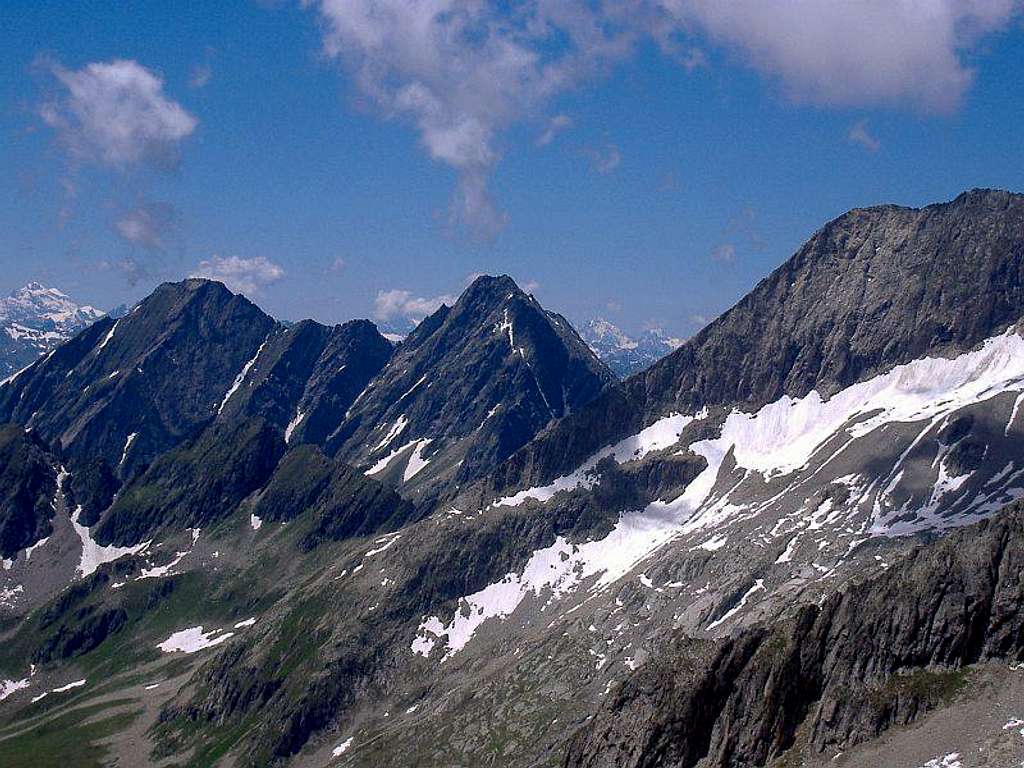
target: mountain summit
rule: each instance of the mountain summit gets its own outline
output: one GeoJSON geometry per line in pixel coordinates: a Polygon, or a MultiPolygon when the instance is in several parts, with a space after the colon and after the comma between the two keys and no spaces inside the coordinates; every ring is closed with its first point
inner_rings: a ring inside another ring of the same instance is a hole
{"type": "Polygon", "coordinates": [[[613,378],[564,318],[543,309],[533,297],[526,294],[507,276],[477,278],[452,307],[443,306],[422,322],[397,348],[392,359],[350,408],[343,423],[328,439],[328,450],[354,464],[367,467],[368,474],[409,487],[435,488],[474,480],[519,449],[547,425],[575,411],[596,397],[613,378]]]}
{"type": "Polygon", "coordinates": [[[48,287],[36,282],[32,282],[0,299],[0,379],[10,376],[60,344],[90,324],[103,317],[105,313],[91,306],[78,304],[58,289],[48,287]]]}
{"type": "Polygon", "coordinates": [[[631,337],[605,318],[597,318],[586,322],[580,335],[600,359],[620,378],[625,378],[646,368],[682,345],[685,340],[672,337],[659,328],[649,328],[637,337],[631,337]]]}

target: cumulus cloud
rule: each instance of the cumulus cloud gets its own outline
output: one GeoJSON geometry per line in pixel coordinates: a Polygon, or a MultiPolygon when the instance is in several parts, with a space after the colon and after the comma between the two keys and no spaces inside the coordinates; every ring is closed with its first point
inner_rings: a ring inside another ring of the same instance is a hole
{"type": "Polygon", "coordinates": [[[363,94],[388,117],[404,119],[415,125],[425,150],[434,159],[455,169],[461,177],[451,209],[452,219],[479,235],[493,234],[503,227],[507,219],[491,200],[488,179],[501,154],[499,134],[512,123],[539,112],[550,97],[571,87],[603,64],[625,55],[637,37],[636,19],[616,3],[600,3],[600,11],[590,5],[533,0],[510,6],[467,0],[307,0],[319,10],[324,29],[325,55],[343,61],[363,94]]]}
{"type": "Polygon", "coordinates": [[[264,288],[280,280],[285,274],[283,268],[264,257],[243,258],[236,256],[223,257],[215,255],[209,259],[202,261],[191,276],[221,281],[232,290],[252,296],[258,296],[264,288]]]}
{"type": "Polygon", "coordinates": [[[145,161],[161,167],[173,166],[177,160],[179,143],[194,132],[199,121],[179,104],[165,96],[163,79],[134,60],[115,60],[108,62],[92,62],[77,70],[70,70],[53,61],[48,65],[58,85],[57,94],[39,107],[39,114],[45,123],[55,129],[61,142],[75,160],[90,162],[123,170],[145,161]]]}
{"type": "Polygon", "coordinates": [[[652,40],[687,72],[708,66],[707,50],[723,49],[779,83],[785,95],[796,100],[837,106],[892,105],[940,113],[957,108],[975,76],[968,59],[985,36],[1008,27],[1024,0],[788,0],[779,4],[753,0],[624,0],[520,0],[514,3],[490,3],[479,0],[304,0],[320,15],[325,56],[343,63],[365,101],[376,107],[385,118],[405,120],[414,126],[428,155],[458,172],[460,178],[450,210],[451,220],[484,235],[501,230],[507,219],[489,195],[488,181],[502,154],[501,134],[519,120],[536,119],[546,126],[536,142],[544,146],[569,125],[564,115],[546,116],[550,100],[628,57],[641,41],[652,40]]]}
{"type": "Polygon", "coordinates": [[[829,105],[909,105],[928,111],[947,112],[958,107],[975,74],[963,57],[986,35],[1005,28],[1021,8],[1021,0],[895,0],[790,0],[780,3],[766,3],[761,0],[662,0],[662,5],[683,24],[697,26],[714,42],[732,49],[757,69],[778,78],[789,97],[829,105]]]}
{"type": "Polygon", "coordinates": [[[342,272],[345,268],[347,264],[344,258],[337,256],[332,262],[329,268],[329,271],[337,273],[342,272]]]}
{"type": "Polygon", "coordinates": [[[452,305],[456,301],[455,297],[447,294],[428,298],[416,296],[407,290],[397,289],[378,291],[375,300],[374,317],[381,321],[392,321],[398,319],[402,319],[413,322],[418,322],[440,308],[442,304],[452,305]]]}
{"type": "Polygon", "coordinates": [[[849,142],[860,145],[869,152],[874,153],[880,149],[881,145],[880,141],[873,135],[869,132],[868,127],[867,120],[860,120],[849,129],[847,138],[849,142]]]}
{"type": "Polygon", "coordinates": [[[171,204],[164,202],[152,202],[141,204],[121,214],[115,222],[115,229],[120,237],[130,243],[151,250],[163,250],[165,246],[165,238],[176,226],[179,216],[177,209],[171,204]]]}

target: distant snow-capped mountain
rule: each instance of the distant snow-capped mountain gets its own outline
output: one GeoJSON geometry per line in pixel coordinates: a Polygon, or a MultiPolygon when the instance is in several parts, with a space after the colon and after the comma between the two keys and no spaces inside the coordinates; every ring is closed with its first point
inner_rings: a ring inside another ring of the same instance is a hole
{"type": "Polygon", "coordinates": [[[617,375],[623,378],[645,368],[681,345],[684,340],[672,337],[659,328],[649,328],[636,338],[629,336],[614,324],[603,318],[596,318],[586,323],[580,335],[602,361],[617,375]]]}
{"type": "Polygon", "coordinates": [[[0,378],[8,377],[33,362],[36,358],[61,344],[83,328],[106,314],[91,306],[78,304],[60,290],[33,282],[0,299],[0,378]]]}

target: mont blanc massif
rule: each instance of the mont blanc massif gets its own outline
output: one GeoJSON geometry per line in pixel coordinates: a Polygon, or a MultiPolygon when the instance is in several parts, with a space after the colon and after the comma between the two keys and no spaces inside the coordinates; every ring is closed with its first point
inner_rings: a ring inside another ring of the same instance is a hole
{"type": "MultiPolygon", "coordinates": [[[[0,389],[0,766],[504,766],[733,768],[819,766],[937,768],[961,764],[1006,768],[1024,763],[1024,381],[1024,195],[977,189],[924,209],[884,206],[853,210],[828,223],[740,301],[685,342],[663,339],[657,362],[620,379],[568,323],[505,276],[481,276],[396,344],[365,319],[338,325],[279,322],[220,283],[199,278],[163,284],[133,308],[107,316],[37,284],[3,306],[7,342],[29,339],[35,351],[1,349],[10,372],[0,389]]],[[[588,331],[622,352],[639,347],[598,323],[588,331]]]]}

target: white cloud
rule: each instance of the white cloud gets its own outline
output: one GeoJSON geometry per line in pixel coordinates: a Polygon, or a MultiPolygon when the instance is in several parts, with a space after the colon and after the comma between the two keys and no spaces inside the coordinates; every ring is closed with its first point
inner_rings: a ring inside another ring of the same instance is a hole
{"type": "Polygon", "coordinates": [[[432,158],[457,170],[461,177],[451,209],[452,219],[477,234],[492,234],[503,228],[507,217],[492,203],[486,183],[501,154],[498,135],[511,124],[540,111],[551,96],[570,88],[603,64],[626,54],[637,37],[635,12],[629,14],[620,4],[600,3],[600,12],[584,4],[533,0],[508,6],[471,0],[306,0],[318,9],[324,25],[324,50],[328,56],[343,61],[361,90],[386,116],[408,120],[417,127],[422,144],[432,158]],[[551,45],[556,38],[565,44],[551,45]]]}
{"type": "Polygon", "coordinates": [[[191,276],[221,281],[232,290],[252,296],[258,296],[265,287],[278,281],[286,275],[282,267],[264,257],[243,258],[236,256],[223,257],[215,255],[208,260],[202,261],[191,276]]]}
{"type": "Polygon", "coordinates": [[[189,87],[197,89],[201,89],[208,85],[212,78],[212,66],[208,63],[204,62],[193,66],[190,71],[189,78],[189,87]]]}
{"type": "Polygon", "coordinates": [[[329,271],[337,273],[343,271],[347,265],[345,259],[339,256],[334,259],[329,267],[329,271]]]}
{"type": "Polygon", "coordinates": [[[881,146],[881,142],[873,135],[869,131],[867,125],[867,120],[860,120],[849,129],[847,138],[849,142],[858,144],[871,153],[877,152],[881,146]]]}
{"type": "Polygon", "coordinates": [[[537,139],[537,145],[542,147],[550,144],[559,134],[572,127],[573,123],[572,119],[567,115],[563,114],[559,114],[550,118],[543,133],[537,139]]]}
{"type": "Polygon", "coordinates": [[[722,263],[731,263],[735,261],[737,251],[736,246],[732,243],[722,243],[714,248],[711,253],[712,260],[722,263]]]}
{"type": "Polygon", "coordinates": [[[456,301],[455,297],[447,294],[428,298],[414,296],[409,290],[393,289],[385,291],[378,291],[375,301],[374,317],[381,321],[391,321],[399,318],[415,322],[419,321],[436,311],[443,304],[452,305],[456,301]]]}
{"type": "Polygon", "coordinates": [[[199,121],[181,106],[164,95],[164,82],[160,77],[133,60],[115,60],[108,62],[92,62],[77,70],[69,70],[54,62],[49,67],[58,84],[58,94],[40,107],[40,115],[45,122],[56,130],[61,141],[74,158],[122,169],[147,161],[167,167],[176,163],[178,143],[194,132],[199,121]]]}
{"type": "Polygon", "coordinates": [[[621,163],[622,158],[619,149],[614,144],[608,143],[603,146],[595,148],[589,147],[583,149],[582,152],[589,162],[592,170],[602,175],[607,175],[613,172],[621,163]]]}
{"type": "Polygon", "coordinates": [[[207,46],[204,51],[203,59],[199,62],[195,63],[190,69],[188,83],[189,87],[195,89],[201,89],[206,87],[212,79],[213,75],[213,71],[212,62],[214,51],[212,47],[207,46]]]}
{"type": "MultiPolygon", "coordinates": [[[[652,40],[683,69],[693,72],[708,65],[707,51],[721,48],[780,83],[784,94],[796,100],[838,106],[882,105],[942,112],[957,108],[975,75],[967,60],[985,36],[1008,27],[1024,0],[791,0],[770,3],[763,0],[618,0],[520,0],[514,3],[492,3],[479,0],[304,0],[322,19],[324,54],[343,63],[363,97],[386,118],[402,119],[414,125],[429,156],[457,170],[460,179],[450,211],[452,220],[479,234],[495,234],[508,220],[489,196],[488,179],[502,156],[501,134],[517,121],[534,118],[546,126],[536,142],[544,146],[569,125],[565,116],[544,114],[552,98],[609,69],[616,62],[629,56],[641,40],[652,40]]],[[[611,170],[617,162],[617,151],[601,166],[611,170]]]]}
{"type": "Polygon", "coordinates": [[[178,213],[174,206],[168,203],[157,202],[153,203],[143,203],[123,213],[115,223],[116,232],[127,242],[152,250],[162,250],[165,246],[164,239],[177,223],[178,213]]]}
{"type": "Polygon", "coordinates": [[[907,105],[928,111],[946,112],[956,108],[975,77],[963,55],[975,47],[982,36],[1005,28],[1021,8],[1021,0],[791,0],[769,3],[758,0],[662,0],[662,4],[684,25],[696,25],[714,42],[735,50],[755,68],[778,78],[787,94],[795,99],[830,105],[907,105]]]}

